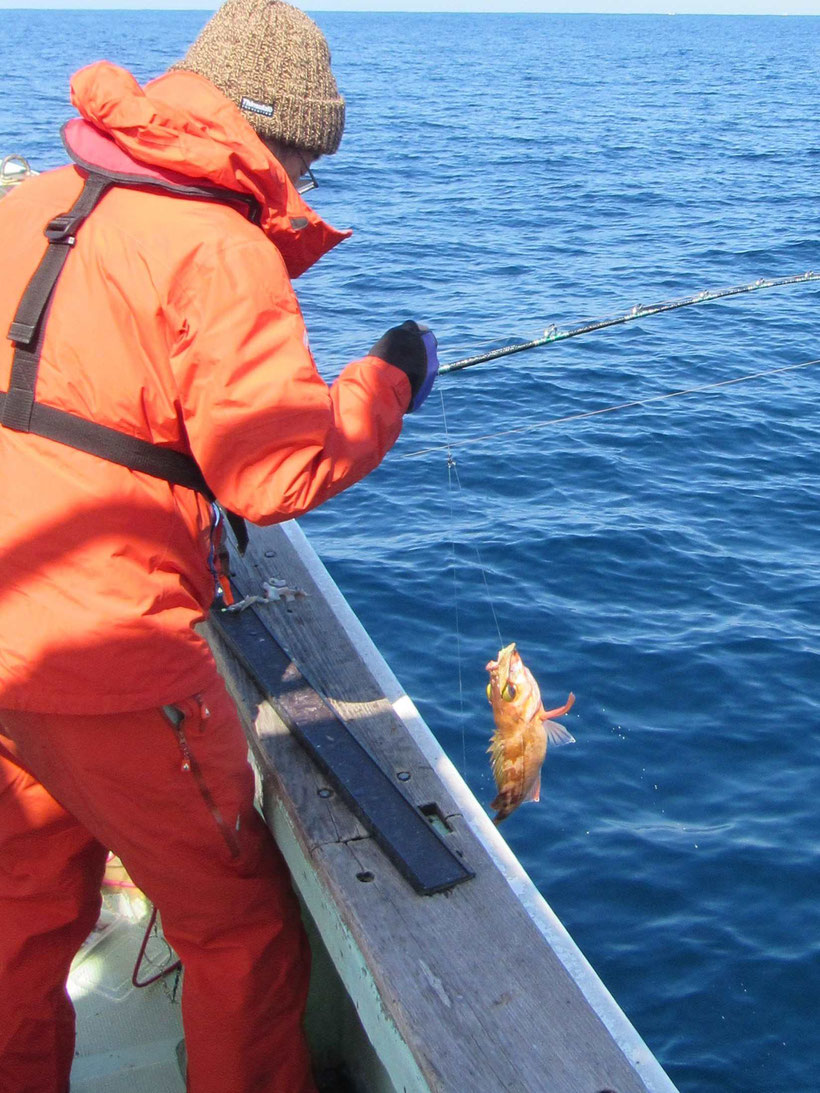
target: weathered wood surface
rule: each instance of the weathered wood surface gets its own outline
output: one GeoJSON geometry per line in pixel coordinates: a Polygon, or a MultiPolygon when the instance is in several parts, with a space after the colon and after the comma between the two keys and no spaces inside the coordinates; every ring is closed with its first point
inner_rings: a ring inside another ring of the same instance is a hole
{"type": "MultiPolygon", "coordinates": [[[[399,777],[382,769],[347,726],[303,676],[301,671],[252,611],[228,610],[219,612],[219,630],[262,692],[270,698],[275,711],[337,792],[396,867],[419,894],[434,894],[470,879],[472,873],[415,803],[399,790],[399,782],[410,779],[410,772],[399,772],[399,777]]],[[[426,805],[438,818],[437,805],[426,805]]]]}
{"type": "Polygon", "coordinates": [[[449,843],[477,875],[443,895],[417,896],[324,780],[213,629],[210,638],[221,669],[240,706],[263,777],[267,812],[279,812],[294,835],[324,899],[339,913],[380,996],[380,1003],[408,1049],[428,1088],[440,1093],[669,1093],[675,1089],[636,1037],[625,1049],[617,1043],[603,1019],[522,904],[376,682],[350,637],[333,613],[283,528],[254,529],[246,559],[232,558],[236,577],[244,593],[260,593],[262,581],[279,577],[306,595],[252,608],[331,707],[342,717],[385,771],[401,779],[401,788],[416,805],[444,818],[449,843]]]}

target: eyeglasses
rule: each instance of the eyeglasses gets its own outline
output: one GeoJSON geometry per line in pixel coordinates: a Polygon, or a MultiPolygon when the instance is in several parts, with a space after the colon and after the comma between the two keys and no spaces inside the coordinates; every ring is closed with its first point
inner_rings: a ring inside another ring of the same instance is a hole
{"type": "Polygon", "coordinates": [[[320,185],[303,154],[295,148],[290,148],[269,139],[261,138],[268,149],[272,154],[282,165],[292,180],[291,169],[294,156],[298,156],[301,167],[300,175],[292,182],[300,196],[316,188],[320,185]]]}
{"type": "Polygon", "coordinates": [[[298,193],[302,195],[314,189],[318,188],[319,183],[308,164],[301,156],[304,171],[297,180],[295,185],[298,193]]]}

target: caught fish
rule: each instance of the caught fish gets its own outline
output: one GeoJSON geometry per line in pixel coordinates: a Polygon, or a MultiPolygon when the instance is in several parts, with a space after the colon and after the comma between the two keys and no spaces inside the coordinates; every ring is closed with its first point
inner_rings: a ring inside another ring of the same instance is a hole
{"type": "Polygon", "coordinates": [[[557,746],[574,742],[572,735],[561,725],[553,719],[567,713],[574,703],[574,694],[570,693],[566,703],[561,707],[548,711],[544,710],[538,685],[517,651],[514,642],[500,650],[497,661],[491,661],[485,666],[491,677],[486,691],[492,708],[496,727],[488,751],[491,756],[492,769],[499,792],[489,807],[498,811],[493,820],[497,825],[525,801],[538,801],[540,797],[541,768],[546,755],[548,743],[557,746]]]}

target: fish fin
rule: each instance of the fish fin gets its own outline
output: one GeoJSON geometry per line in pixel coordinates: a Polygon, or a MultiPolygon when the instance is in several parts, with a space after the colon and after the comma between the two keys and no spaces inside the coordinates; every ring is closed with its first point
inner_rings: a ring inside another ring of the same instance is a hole
{"type": "MultiPolygon", "coordinates": [[[[492,772],[497,785],[500,789],[502,778],[502,771],[504,759],[504,748],[501,735],[496,731],[491,738],[488,750],[492,772]]],[[[499,807],[492,803],[491,807],[499,807]]]]}
{"type": "Polygon", "coordinates": [[[540,771],[530,790],[524,798],[525,802],[540,802],[541,773],[540,775],[540,771]]]}
{"type": "Polygon", "coordinates": [[[559,722],[547,719],[544,723],[548,744],[554,747],[557,747],[576,742],[575,739],[559,722]]]}
{"type": "Polygon", "coordinates": [[[563,706],[562,706],[549,711],[543,711],[542,715],[542,719],[546,720],[562,716],[569,712],[575,701],[575,696],[571,691],[566,702],[563,706]]]}
{"type": "Polygon", "coordinates": [[[497,826],[515,810],[515,806],[510,807],[508,802],[502,799],[500,793],[490,804],[490,808],[496,810],[496,814],[493,818],[493,823],[497,826]]]}

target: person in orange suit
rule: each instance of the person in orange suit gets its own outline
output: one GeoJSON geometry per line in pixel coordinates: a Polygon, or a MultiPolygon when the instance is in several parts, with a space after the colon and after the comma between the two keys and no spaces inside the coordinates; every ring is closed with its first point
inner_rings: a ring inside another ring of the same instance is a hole
{"type": "Polygon", "coordinates": [[[74,75],[70,92],[78,114],[62,131],[71,164],[23,182],[0,202],[0,321],[10,337],[0,345],[0,573],[0,1089],[15,1093],[67,1093],[74,1047],[74,1013],[65,989],[70,962],[97,919],[106,852],[112,850],[161,913],[166,936],[184,963],[183,1013],[190,1093],[312,1093],[314,1086],[302,1028],[310,957],[286,865],[253,805],[253,783],[243,731],[207,646],[195,628],[223,592],[218,565],[223,512],[263,525],[299,516],[358,481],[378,465],[399,436],[404,414],[421,406],[438,372],[435,337],[411,319],[392,328],[328,387],[316,370],[291,281],[347,236],[324,222],[304,200],[318,156],[337,152],[345,118],[324,36],[306,14],[279,0],[228,0],[202,31],[181,63],[143,87],[111,62],[96,63],[74,75]]]}

